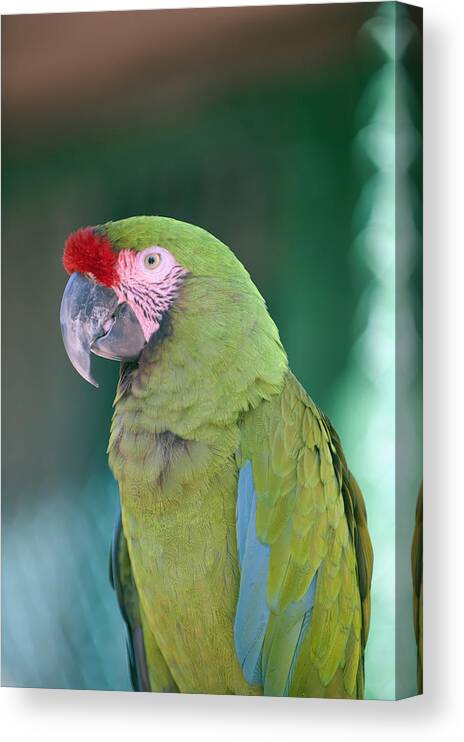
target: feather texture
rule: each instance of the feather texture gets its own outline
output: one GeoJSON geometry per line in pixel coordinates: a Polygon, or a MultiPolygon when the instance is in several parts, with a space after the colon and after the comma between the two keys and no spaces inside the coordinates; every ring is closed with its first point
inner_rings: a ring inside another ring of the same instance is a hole
{"type": "Polygon", "coordinates": [[[143,692],[154,690],[175,692],[178,690],[155,642],[143,618],[137,589],[133,578],[132,569],[125,536],[122,525],[121,513],[119,512],[115,525],[110,555],[110,582],[116,593],[119,607],[123,618],[126,632],[126,643],[131,681],[134,690],[143,692]]]}
{"type": "Polygon", "coordinates": [[[370,608],[369,598],[372,569],[372,551],[368,534],[364,504],[358,486],[348,469],[335,431],[290,372],[281,394],[253,410],[246,418],[241,429],[240,450],[241,468],[237,517],[238,539],[245,554],[261,551],[266,554],[265,566],[251,557],[254,573],[244,558],[241,563],[240,595],[235,626],[237,649],[240,660],[253,638],[254,658],[258,657],[258,642],[263,638],[260,660],[261,681],[266,695],[330,696],[336,686],[338,696],[362,698],[364,681],[363,658],[368,631],[370,608]],[[259,584],[259,631],[242,617],[250,584],[259,584]],[[248,514],[247,540],[242,536],[248,514]],[[261,583],[256,573],[261,572],[261,583]]]}

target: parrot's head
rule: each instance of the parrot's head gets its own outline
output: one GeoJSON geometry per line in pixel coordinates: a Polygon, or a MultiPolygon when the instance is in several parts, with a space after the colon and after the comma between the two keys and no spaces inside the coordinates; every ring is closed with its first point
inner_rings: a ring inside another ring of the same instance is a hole
{"type": "Polygon", "coordinates": [[[79,229],[68,237],[65,244],[63,262],[70,277],[63,295],[60,316],[64,345],[74,367],[88,381],[98,387],[91,373],[90,352],[106,358],[122,361],[135,361],[163,325],[163,321],[183,295],[183,311],[189,311],[187,286],[202,282],[204,295],[216,292],[218,296],[237,297],[239,293],[259,295],[248,274],[229,248],[203,229],[170,218],[139,216],[99,226],[79,229]]]}

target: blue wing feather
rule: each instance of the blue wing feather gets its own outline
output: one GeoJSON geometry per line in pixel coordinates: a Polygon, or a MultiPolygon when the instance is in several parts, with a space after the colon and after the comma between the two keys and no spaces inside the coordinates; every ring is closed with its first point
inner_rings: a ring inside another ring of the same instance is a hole
{"type": "Polygon", "coordinates": [[[302,600],[289,606],[275,628],[273,641],[289,641],[288,627],[290,623],[296,631],[291,632],[295,644],[288,667],[273,668],[268,656],[263,664],[263,647],[271,613],[266,597],[269,568],[270,550],[269,546],[260,542],[256,534],[256,497],[253,480],[252,464],[248,460],[239,472],[236,517],[237,537],[240,571],[240,586],[235,619],[234,636],[237,655],[247,682],[262,685],[265,693],[268,687],[274,695],[288,695],[294,671],[304,637],[309,628],[315,596],[317,578],[316,574],[302,600]]]}
{"type": "Polygon", "coordinates": [[[256,499],[254,489],[251,462],[248,461],[241,470],[239,476],[237,506],[237,537],[241,578],[239,595],[236,612],[234,635],[237,654],[246,679],[251,684],[262,684],[261,669],[261,654],[270,612],[266,599],[267,577],[269,570],[270,548],[259,541],[256,536],[256,499]]]}

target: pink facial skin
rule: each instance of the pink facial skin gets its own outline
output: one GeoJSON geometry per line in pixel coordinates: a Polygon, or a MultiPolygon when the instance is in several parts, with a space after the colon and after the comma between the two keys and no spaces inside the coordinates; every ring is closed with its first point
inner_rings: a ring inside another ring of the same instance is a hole
{"type": "Polygon", "coordinates": [[[146,341],[159,329],[162,316],[171,306],[178,292],[179,287],[187,272],[175,259],[167,249],[159,246],[153,246],[138,252],[129,249],[123,250],[119,253],[116,268],[119,278],[119,284],[114,288],[120,303],[127,302],[134,312],[142,328],[146,341]]]}

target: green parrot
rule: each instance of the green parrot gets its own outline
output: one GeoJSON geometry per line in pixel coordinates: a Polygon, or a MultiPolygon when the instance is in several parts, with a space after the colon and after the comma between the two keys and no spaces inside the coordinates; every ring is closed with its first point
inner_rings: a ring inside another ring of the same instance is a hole
{"type": "Polygon", "coordinates": [[[75,369],[94,385],[89,352],[122,362],[108,447],[109,465],[120,487],[121,514],[112,543],[112,580],[127,627],[130,664],[134,689],[166,692],[362,698],[364,686],[364,653],[369,629],[372,552],[362,494],[347,465],[338,436],[327,419],[292,374],[277,329],[247,271],[227,246],[201,228],[166,217],[140,216],[78,230],[66,239],[63,262],[70,276],[60,307],[64,345],[75,369]]]}

